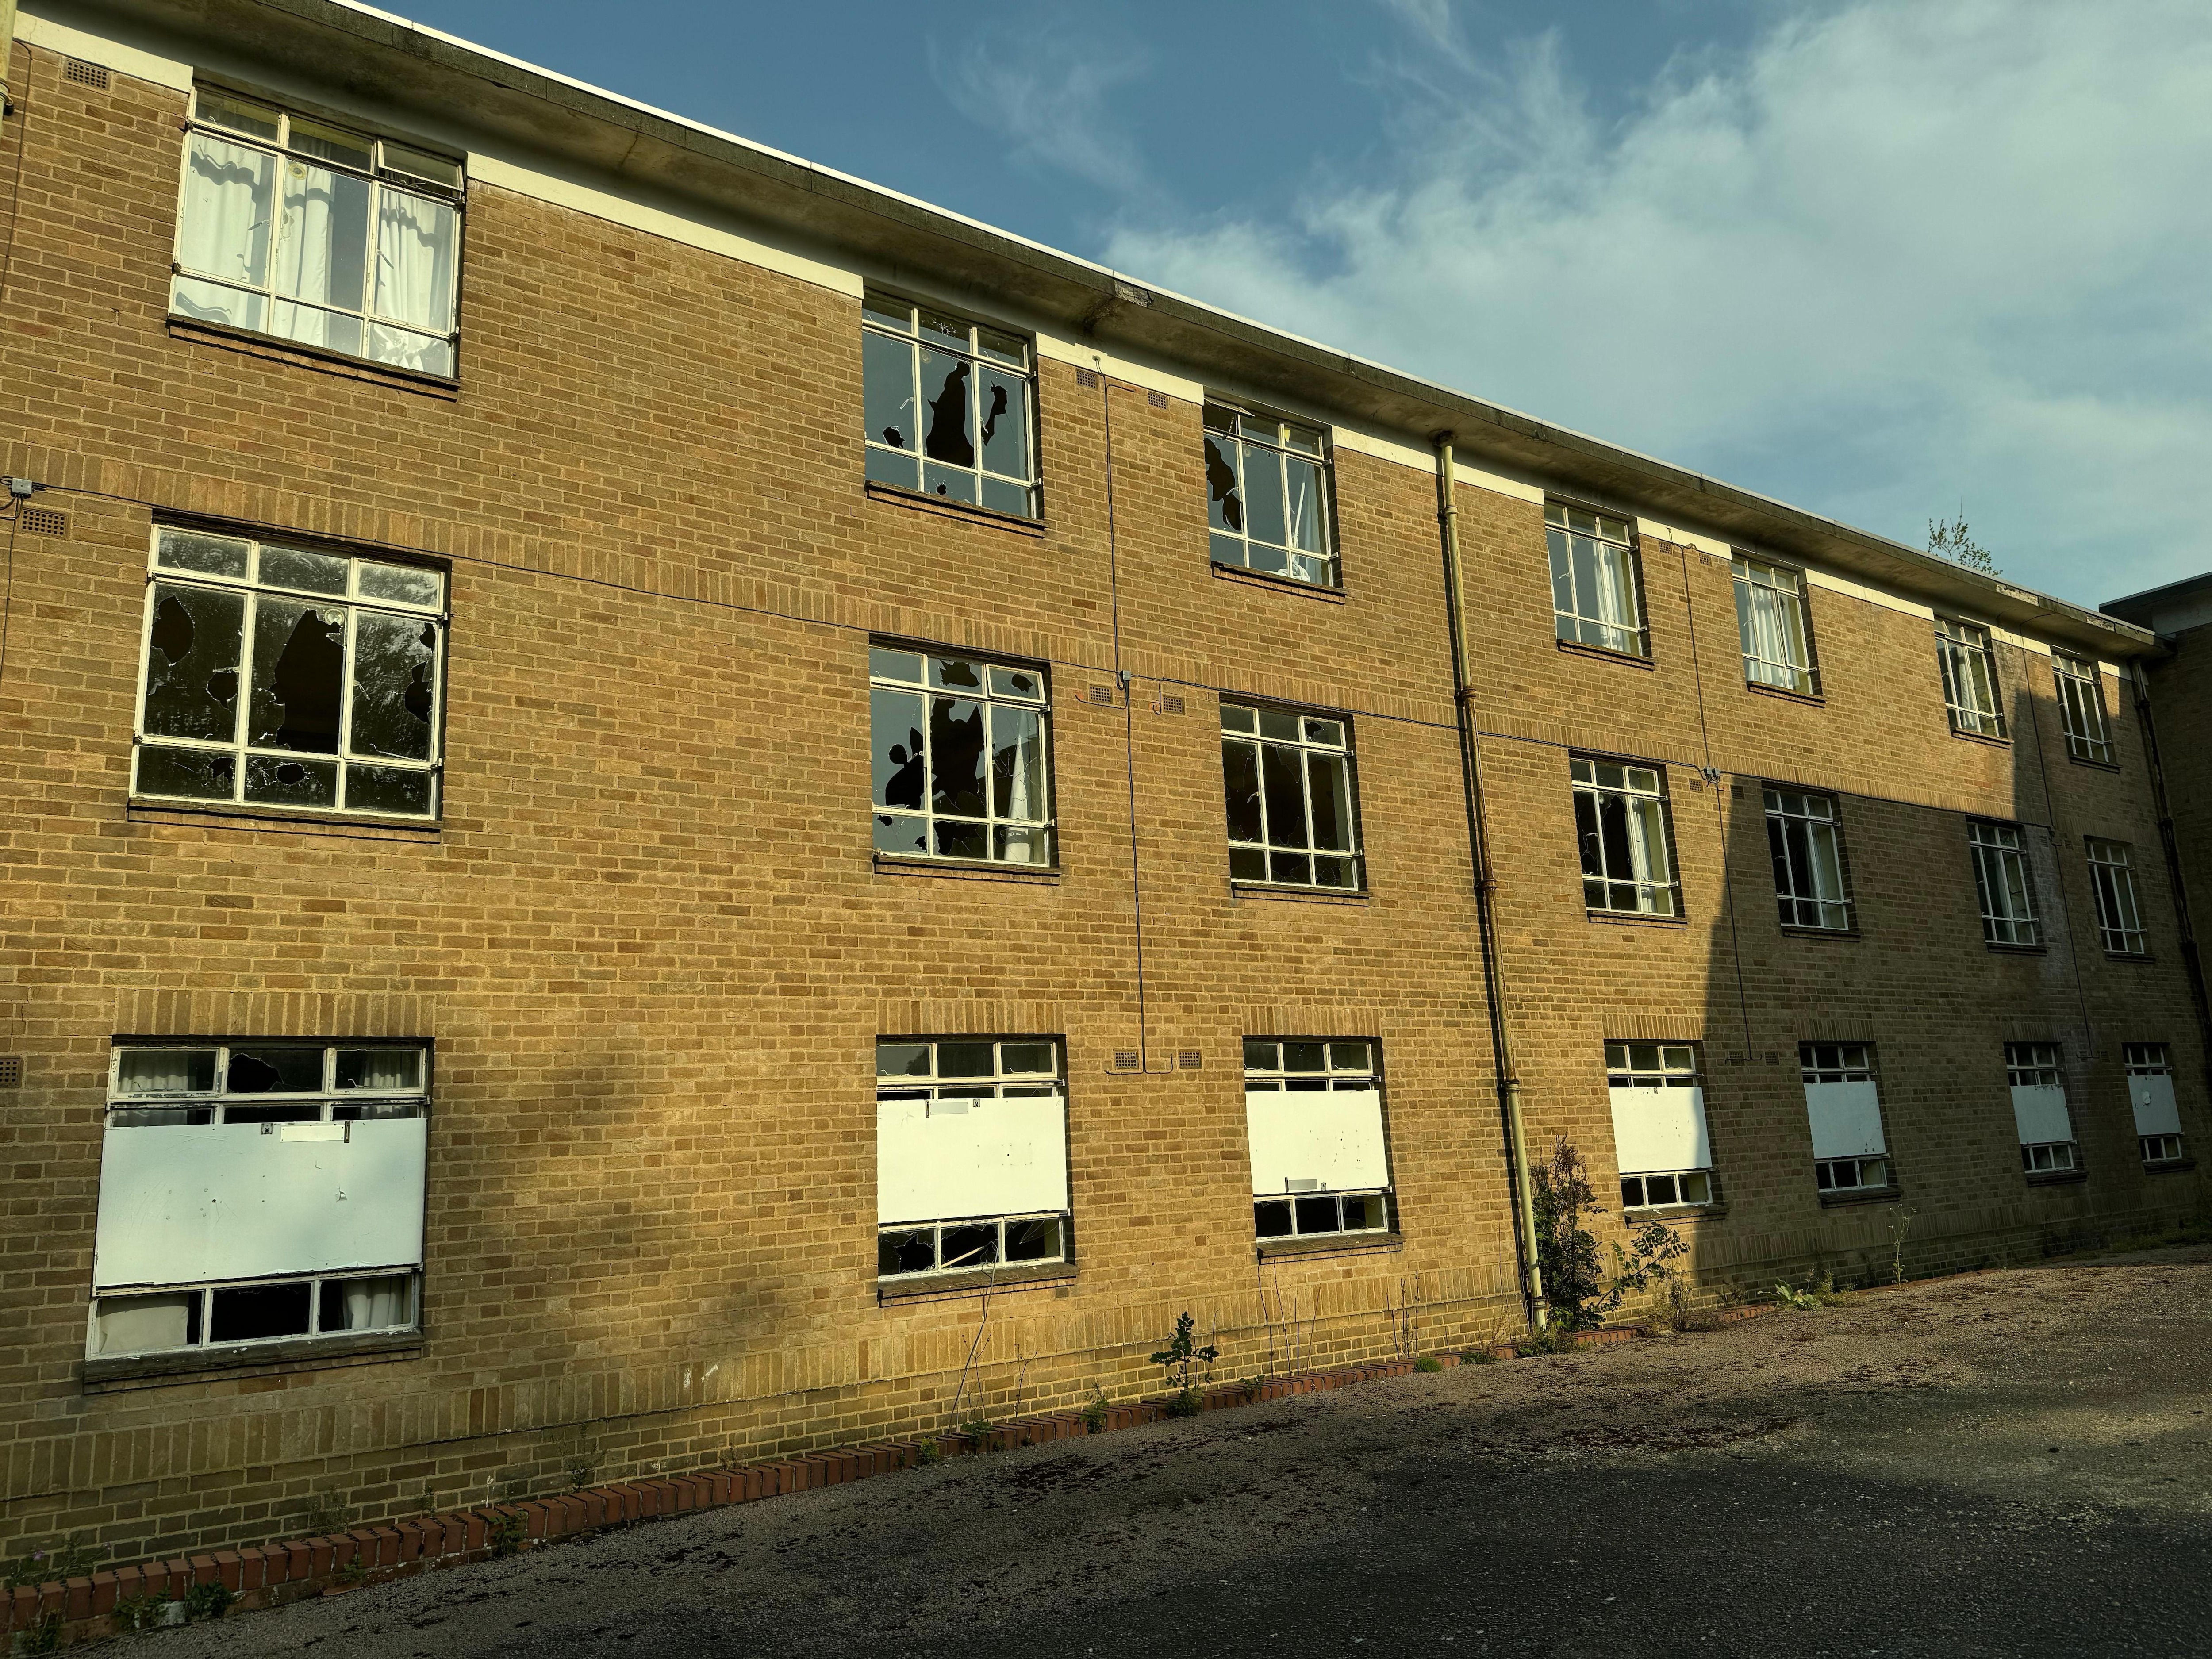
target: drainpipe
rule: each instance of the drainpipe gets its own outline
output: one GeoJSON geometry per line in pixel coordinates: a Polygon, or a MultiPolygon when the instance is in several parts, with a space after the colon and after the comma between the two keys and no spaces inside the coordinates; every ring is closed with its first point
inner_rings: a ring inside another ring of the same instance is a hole
{"type": "Polygon", "coordinates": [[[2139,658],[2129,663],[2130,686],[2143,739],[2146,763],[2176,915],[2180,953],[2200,1030],[2208,1089],[2212,1089],[2212,1009],[2189,908],[2184,871],[2153,720],[2148,679],[2139,658]]]}
{"type": "Polygon", "coordinates": [[[1531,1328],[1541,1332],[1548,1321],[1537,1255],[1534,1200],[1518,1077],[1506,1012],[1506,985],[1495,913],[1496,890],[1488,846],[1480,750],[1468,674],[1468,653],[1450,434],[1435,436],[1439,498],[1438,514],[1445,574],[1456,716],[1488,1011],[1515,1201],[1515,1234],[1525,1307],[1531,1328]]]}

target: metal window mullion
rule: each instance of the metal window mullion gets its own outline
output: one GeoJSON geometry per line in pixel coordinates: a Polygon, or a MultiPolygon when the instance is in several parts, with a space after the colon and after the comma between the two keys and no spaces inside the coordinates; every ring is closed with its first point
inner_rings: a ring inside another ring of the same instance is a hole
{"type": "MultiPolygon", "coordinates": [[[[1304,805],[1304,851],[1310,860],[1320,852],[1316,840],[1310,769],[1314,755],[1312,749],[1301,744],[1295,751],[1298,759],[1298,766],[1304,805]]],[[[1316,873],[1309,861],[1309,878],[1316,873]]]]}
{"type": "MultiPolygon", "coordinates": [[[[1269,856],[1275,849],[1268,808],[1266,774],[1266,754],[1271,744],[1255,738],[1253,744],[1256,779],[1258,783],[1256,797],[1261,819],[1260,847],[1269,856]]],[[[1268,872],[1272,875],[1271,855],[1268,872]]]]}
{"type": "MultiPolygon", "coordinates": [[[[244,802],[250,726],[250,712],[256,672],[258,641],[258,608],[262,595],[258,588],[247,591],[240,653],[240,677],[234,726],[233,752],[236,755],[232,800],[238,803],[244,802]]],[[[249,570],[258,578],[261,545],[257,542],[253,545],[249,570]]]]}

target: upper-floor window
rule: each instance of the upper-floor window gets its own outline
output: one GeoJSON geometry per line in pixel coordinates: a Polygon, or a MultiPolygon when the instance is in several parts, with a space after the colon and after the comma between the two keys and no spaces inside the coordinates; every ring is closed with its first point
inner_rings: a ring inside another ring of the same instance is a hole
{"type": "Polygon", "coordinates": [[[1967,824],[1970,852],[1986,942],[2001,945],[2038,945],[2041,944],[2040,925],[2033,899],[2032,876],[2022,833],[2019,826],[1975,820],[1967,824]]]}
{"type": "Polygon", "coordinates": [[[1840,1194],[1886,1189],[1891,1183],[1872,1045],[1855,1042],[1810,1042],[1800,1044],[1801,1073],[1814,1155],[1816,1190],[1840,1194]]]}
{"type": "Polygon", "coordinates": [[[1649,656],[1648,634],[1644,623],[1633,534],[1629,526],[1621,520],[1549,501],[1545,508],[1558,639],[1639,656],[1649,656]]]}
{"type": "Polygon", "coordinates": [[[1683,1043],[1609,1042],[1606,1047],[1609,1098],[1624,1209],[1708,1204],[1713,1201],[1712,1163],[1696,1045],[1683,1043]]]}
{"type": "Polygon", "coordinates": [[[1978,625],[1940,617],[1935,623],[1945,699],[1951,725],[1955,731],[1993,738],[2003,738],[2007,730],[1999,700],[1998,681],[1990,634],[1978,625]]]}
{"type": "Polygon", "coordinates": [[[463,178],[459,162],[204,86],[196,91],[185,153],[171,301],[172,313],[441,377],[453,374],[463,178]]]}
{"type": "Polygon", "coordinates": [[[2052,663],[2063,727],[2069,756],[2075,759],[2109,764],[2113,761],[2113,750],[2103,702],[2100,671],[2094,662],[2054,653],[2052,663]]]}
{"type": "Polygon", "coordinates": [[[1833,797],[1820,793],[1769,787],[1764,792],[1770,851],[1775,875],[1781,922],[1785,926],[1847,932],[1852,927],[1852,907],[1846,890],[1838,807],[1833,797]]]}
{"type": "Polygon", "coordinates": [[[1205,410],[1205,459],[1208,489],[1211,556],[1214,562],[1279,575],[1322,586],[1339,586],[1338,567],[1332,547],[1328,490],[1332,469],[1325,434],[1314,427],[1211,404],[1205,410]]]}
{"type": "Polygon", "coordinates": [[[1734,556],[1735,586],[1744,674],[1747,682],[1806,695],[1818,695],[1819,681],[1807,618],[1802,573],[1739,554],[1734,556]]]}
{"type": "Polygon", "coordinates": [[[1570,762],[1586,904],[1588,910],[1672,916],[1680,913],[1680,888],[1672,858],[1662,775],[1658,769],[1577,756],[1570,762]]]}
{"type": "Polygon", "coordinates": [[[1053,863],[1053,814],[1048,767],[1048,713],[1045,675],[1035,667],[877,645],[870,650],[873,845],[878,853],[1044,866],[1053,863]]]}
{"type": "Polygon", "coordinates": [[[133,792],[137,796],[419,817],[436,813],[446,584],[441,571],[386,561],[167,527],[156,530],[146,600],[143,678],[133,792]]]}
{"type": "Polygon", "coordinates": [[[2077,1148],[2070,1121],[2059,1044],[2041,1042],[2008,1042],[2005,1044],[2006,1064],[2024,1170],[2027,1174],[2055,1174],[2072,1170],[2078,1166],[2077,1148]]]}
{"type": "Polygon", "coordinates": [[[871,294],[863,307],[864,401],[867,478],[1032,519],[1038,515],[1033,362],[1029,342],[1017,335],[901,298],[871,294]]]}
{"type": "Polygon", "coordinates": [[[1391,1184],[1380,1083],[1374,1045],[1367,1040],[1281,1040],[1247,1038],[1243,1046],[1249,1142],[1256,1237],[1262,1239],[1387,1231],[1391,1184]]]}
{"type": "Polygon", "coordinates": [[[1221,707],[1224,776],[1231,879],[1347,890],[1364,888],[1364,858],[1359,845],[1354,766],[1349,726],[1343,720],[1224,702],[1221,707]]]}
{"type": "Polygon", "coordinates": [[[2087,854],[2096,915],[2105,950],[2112,954],[2139,956],[2147,953],[2147,940],[2130,867],[2130,848],[2125,843],[2091,837],[2087,838],[2087,854]]]}
{"type": "Polygon", "coordinates": [[[2142,1158],[2146,1165],[2174,1163],[2185,1157],[2168,1044],[2161,1042],[2130,1042],[2124,1044],[2124,1063],[2142,1158]]]}

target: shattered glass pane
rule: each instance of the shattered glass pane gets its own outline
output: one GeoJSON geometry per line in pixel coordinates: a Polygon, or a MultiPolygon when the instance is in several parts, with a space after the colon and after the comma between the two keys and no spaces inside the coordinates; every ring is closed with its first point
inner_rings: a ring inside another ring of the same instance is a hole
{"type": "Polygon", "coordinates": [[[237,722],[240,655],[243,627],[245,596],[235,592],[163,583],[156,584],[147,656],[144,732],[149,735],[226,741],[234,739],[237,722]]]}
{"type": "Polygon", "coordinates": [[[1269,854],[1269,879],[1279,883],[1302,884],[1311,884],[1310,860],[1307,855],[1273,852],[1269,854]]]}
{"type": "Polygon", "coordinates": [[[1315,859],[1315,883],[1317,886],[1352,890],[1357,886],[1357,862],[1350,859],[1316,855],[1315,859]]]}
{"type": "Polygon", "coordinates": [[[1263,788],[1268,834],[1266,839],[1273,846],[1302,848],[1309,846],[1305,797],[1297,751],[1266,744],[1261,749],[1263,788]]]}
{"type": "Polygon", "coordinates": [[[990,692],[995,696],[1010,696],[1038,701],[1042,696],[1041,677],[1034,672],[994,665],[988,671],[990,692]]]}
{"type": "Polygon", "coordinates": [[[935,1233],[933,1228],[879,1233],[878,1245],[878,1273],[882,1277],[929,1271],[936,1266],[935,1233]]]}
{"type": "Polygon", "coordinates": [[[1301,1197],[1295,1200],[1297,1231],[1301,1234],[1334,1232],[1340,1230],[1338,1201],[1334,1196],[1301,1197]]]}
{"type": "Polygon", "coordinates": [[[1342,1199],[1343,1227],[1346,1231],[1380,1230],[1384,1224],[1384,1206],[1381,1195],[1366,1195],[1342,1199]]]}
{"type": "Polygon", "coordinates": [[[230,1050],[225,1091],[230,1093],[310,1093],[320,1091],[323,1081],[323,1051],[320,1048],[272,1047],[230,1050]]]}
{"type": "Polygon", "coordinates": [[[289,1284],[219,1288],[212,1291],[210,1342],[219,1343],[308,1334],[310,1327],[310,1284],[303,1281],[289,1284]]]}
{"type": "Polygon", "coordinates": [[[866,436],[872,441],[912,453],[917,448],[919,433],[915,413],[915,353],[912,344],[869,331],[863,336],[864,416],[866,436]]]}
{"type": "Polygon", "coordinates": [[[1058,1260],[1061,1255],[1061,1224],[1058,1218],[1008,1222],[1006,1231],[1006,1258],[1010,1261],[1058,1260]]]}
{"type": "Polygon", "coordinates": [[[928,459],[961,468],[974,468],[976,458],[969,392],[973,367],[969,361],[925,349],[921,354],[921,386],[927,405],[924,450],[928,459]]]}
{"type": "Polygon", "coordinates": [[[992,1266],[999,1261],[999,1230],[995,1223],[947,1227],[943,1230],[941,1267],[948,1270],[992,1266]]]}
{"type": "Polygon", "coordinates": [[[253,744],[320,753],[335,753],[337,748],[340,695],[344,664],[344,612],[264,597],[259,603],[254,635],[253,685],[248,740],[253,744]]]}
{"type": "Polygon", "coordinates": [[[924,805],[927,769],[922,726],[922,696],[877,687],[871,691],[873,804],[878,806],[920,810],[924,805]]]}
{"type": "Polygon", "coordinates": [[[1030,476],[1028,435],[1027,384],[1024,378],[988,367],[981,372],[978,395],[981,418],[980,433],[984,468],[989,471],[1024,480],[1030,476]]]}
{"type": "Polygon", "coordinates": [[[1027,367],[1027,349],[1025,342],[1018,337],[978,325],[976,332],[977,349],[981,356],[996,359],[1018,368],[1027,367]]]}
{"type": "Polygon", "coordinates": [[[938,856],[951,858],[982,859],[988,856],[988,836],[986,824],[940,818],[935,822],[935,852],[938,856]]]}
{"type": "Polygon", "coordinates": [[[243,578],[247,573],[250,544],[238,539],[165,529],[161,532],[156,562],[167,568],[243,578]]]}
{"type": "Polygon", "coordinates": [[[1255,745],[1244,742],[1224,741],[1223,758],[1228,836],[1231,842],[1257,842],[1262,839],[1259,771],[1255,745]]]}
{"type": "Polygon", "coordinates": [[[426,761],[431,757],[438,624],[421,618],[363,611],[356,613],[353,706],[349,746],[353,752],[426,761]]]}
{"type": "Polygon", "coordinates": [[[976,477],[972,471],[951,467],[933,462],[924,465],[924,493],[944,498],[976,504],[976,477]]]}
{"type": "Polygon", "coordinates": [[[965,699],[936,696],[930,700],[931,807],[933,811],[979,818],[985,817],[984,771],[985,736],[983,704],[965,699]]]}
{"type": "Polygon", "coordinates": [[[995,706],[991,710],[993,816],[1020,822],[1042,822],[1046,816],[1042,714],[1031,709],[995,706]]]}
{"type": "Polygon", "coordinates": [[[1205,460],[1209,496],[1209,522],[1213,529],[1241,534],[1244,527],[1244,514],[1236,459],[1239,447],[1233,440],[1207,433],[1204,440],[1205,460]]]}
{"type": "Polygon", "coordinates": [[[928,853],[927,817],[884,815],[879,814],[875,818],[872,846],[875,852],[899,855],[923,855],[928,853]]]}
{"type": "Polygon", "coordinates": [[[1255,848],[1231,848],[1230,855],[1231,878],[1237,881],[1263,881],[1267,879],[1266,855],[1263,850],[1255,848]]]}
{"type": "Polygon", "coordinates": [[[273,547],[263,548],[258,579],[265,584],[343,597],[347,591],[349,561],[342,557],[273,547]]]}
{"type": "Polygon", "coordinates": [[[428,817],[433,811],[435,775],[432,771],[391,767],[374,767],[355,764],[346,768],[346,806],[349,811],[398,816],[428,817]]]}
{"type": "Polygon", "coordinates": [[[936,688],[961,691],[981,690],[986,685],[981,665],[970,659],[946,658],[932,658],[930,664],[930,684],[936,688]]]}
{"type": "Polygon", "coordinates": [[[143,795],[227,800],[233,798],[236,776],[235,757],[227,753],[161,747],[149,744],[139,749],[135,792],[143,795]]]}
{"type": "Polygon", "coordinates": [[[948,343],[965,352],[971,346],[970,325],[962,319],[924,308],[919,311],[920,331],[924,340],[948,343]]]}
{"type": "Polygon", "coordinates": [[[1348,761],[1342,756],[1310,752],[1307,757],[1313,833],[1311,844],[1316,850],[1351,851],[1352,809],[1348,761]]]}
{"type": "Polygon", "coordinates": [[[319,807],[335,807],[337,795],[337,767],[335,762],[300,760],[250,754],[246,758],[245,799],[258,804],[319,807]]]}
{"type": "Polygon", "coordinates": [[[1261,1238],[1288,1237],[1291,1232],[1291,1206],[1288,1200],[1258,1201],[1255,1206],[1255,1236],[1261,1238]]]}
{"type": "Polygon", "coordinates": [[[866,451],[865,477],[869,480],[884,483],[909,489],[919,489],[921,464],[914,457],[892,453],[871,445],[866,451]]]}
{"type": "Polygon", "coordinates": [[[441,605],[445,580],[441,573],[423,568],[362,562],[358,568],[358,592],[362,597],[434,608],[441,605]]]}

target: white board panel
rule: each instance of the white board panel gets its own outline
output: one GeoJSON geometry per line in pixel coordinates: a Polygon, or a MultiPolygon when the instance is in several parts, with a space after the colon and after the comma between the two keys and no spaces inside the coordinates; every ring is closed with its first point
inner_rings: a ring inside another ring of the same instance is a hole
{"type": "Polygon", "coordinates": [[[1804,1092],[1816,1160],[1880,1155],[1886,1152],[1880,1112],[1877,1085],[1870,1080],[1804,1084],[1804,1092]]]}
{"type": "Polygon", "coordinates": [[[1709,1169],[1711,1160],[1700,1086],[1673,1086],[1659,1088],[1613,1088],[1610,1092],[1619,1171],[1625,1174],[1709,1169]]]}
{"type": "Polygon", "coordinates": [[[104,1137],[94,1280],[100,1287],[320,1273],[357,1267],[418,1265],[422,1262],[427,1121],[414,1118],[366,1121],[333,1126],[236,1124],[110,1127],[104,1137]]]}
{"type": "Polygon", "coordinates": [[[1336,1192],[1382,1189],[1390,1185],[1380,1091],[1369,1090],[1247,1091],[1248,1133],[1255,1196],[1279,1195],[1290,1191],[1336,1192]]]}
{"type": "Polygon", "coordinates": [[[2130,1076],[2129,1086],[2137,1136],[2179,1134],[2180,1129],[2176,1098],[2171,1075],[2130,1076]]]}
{"type": "Polygon", "coordinates": [[[2073,1139],[2064,1088],[2057,1085],[2018,1085],[2011,1090],[2020,1144],[2027,1145],[2068,1141],[2073,1139]]]}
{"type": "Polygon", "coordinates": [[[956,1101],[878,1101],[878,1222],[886,1224],[1058,1211],[1068,1206],[1064,1098],[1048,1097],[956,1101]]]}

